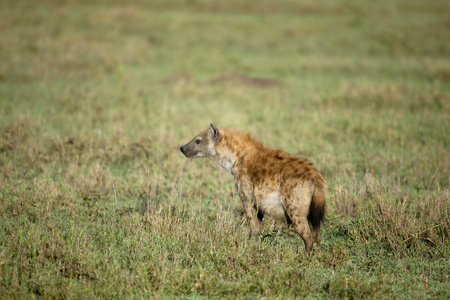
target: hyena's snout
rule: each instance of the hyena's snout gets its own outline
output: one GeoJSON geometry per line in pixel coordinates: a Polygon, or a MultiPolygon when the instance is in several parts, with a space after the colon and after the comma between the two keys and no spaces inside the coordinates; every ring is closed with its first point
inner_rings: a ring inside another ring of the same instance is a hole
{"type": "Polygon", "coordinates": [[[185,155],[185,157],[189,158],[204,157],[203,153],[203,149],[196,144],[191,142],[192,143],[189,143],[180,147],[180,151],[185,155]]]}
{"type": "Polygon", "coordinates": [[[195,153],[192,152],[195,152],[189,144],[185,144],[187,145],[184,145],[180,147],[180,151],[186,156],[184,157],[191,158],[195,156],[195,153]]]}
{"type": "Polygon", "coordinates": [[[188,145],[183,145],[180,147],[180,151],[186,156],[186,146],[188,145]]]}

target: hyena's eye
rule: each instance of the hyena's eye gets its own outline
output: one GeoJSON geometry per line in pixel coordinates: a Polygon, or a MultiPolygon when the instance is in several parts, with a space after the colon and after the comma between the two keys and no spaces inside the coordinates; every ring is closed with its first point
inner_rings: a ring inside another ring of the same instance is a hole
{"type": "Polygon", "coordinates": [[[196,145],[197,144],[200,144],[201,140],[199,139],[195,140],[196,145]]]}

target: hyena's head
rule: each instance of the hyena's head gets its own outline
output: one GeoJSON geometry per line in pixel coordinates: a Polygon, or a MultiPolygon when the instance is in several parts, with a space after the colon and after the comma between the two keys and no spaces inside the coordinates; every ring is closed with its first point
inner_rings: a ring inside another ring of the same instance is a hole
{"type": "Polygon", "coordinates": [[[216,151],[216,144],[220,141],[221,137],[219,130],[212,124],[211,124],[209,129],[200,133],[195,137],[194,137],[192,141],[187,144],[180,147],[181,152],[188,158],[195,158],[202,157],[211,158],[215,155],[216,151]]]}

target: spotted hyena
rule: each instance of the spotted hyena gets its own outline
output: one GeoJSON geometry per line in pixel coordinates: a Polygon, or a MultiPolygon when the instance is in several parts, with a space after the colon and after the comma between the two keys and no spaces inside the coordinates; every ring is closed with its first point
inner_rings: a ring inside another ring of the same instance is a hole
{"type": "Polygon", "coordinates": [[[270,149],[254,139],[248,134],[225,128],[216,128],[212,123],[209,129],[200,133],[189,143],[180,147],[181,152],[188,158],[205,157],[218,164],[234,176],[236,188],[242,202],[249,225],[251,235],[258,238],[261,222],[265,213],[283,224],[292,224],[305,243],[305,250],[307,254],[311,251],[314,242],[320,247],[320,226],[324,216],[326,202],[327,186],[325,179],[312,163],[305,159],[292,156],[280,150],[270,149]]]}

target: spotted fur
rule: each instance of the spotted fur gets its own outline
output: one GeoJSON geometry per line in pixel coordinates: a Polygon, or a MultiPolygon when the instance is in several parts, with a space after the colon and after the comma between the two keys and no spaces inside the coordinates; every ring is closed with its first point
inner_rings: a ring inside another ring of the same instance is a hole
{"type": "Polygon", "coordinates": [[[245,133],[230,129],[216,128],[212,123],[209,129],[200,133],[189,143],[179,148],[187,158],[204,157],[216,163],[232,174],[235,180],[235,185],[243,205],[250,229],[250,235],[258,238],[261,222],[264,215],[268,215],[283,224],[292,224],[305,243],[305,250],[308,255],[315,243],[320,247],[320,226],[324,217],[326,203],[327,187],[325,179],[312,163],[305,159],[292,156],[282,151],[269,148],[245,133]]]}

